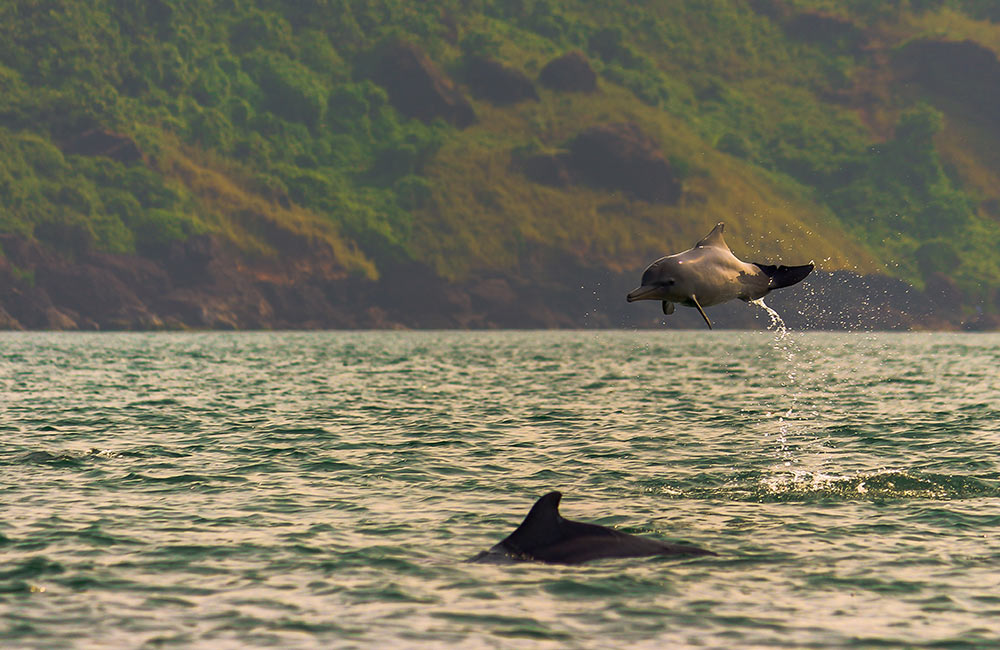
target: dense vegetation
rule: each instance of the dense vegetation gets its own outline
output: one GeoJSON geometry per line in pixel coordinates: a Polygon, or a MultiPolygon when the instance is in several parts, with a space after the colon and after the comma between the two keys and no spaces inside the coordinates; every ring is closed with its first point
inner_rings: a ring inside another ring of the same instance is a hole
{"type": "Polygon", "coordinates": [[[532,244],[589,256],[598,263],[622,268],[689,241],[717,220],[727,219],[760,252],[812,257],[829,268],[884,269],[918,285],[942,272],[988,310],[1000,280],[1000,201],[991,160],[961,145],[962,137],[997,142],[1000,126],[893,77],[889,60],[914,39],[970,40],[995,53],[1000,50],[1000,28],[991,3],[950,1],[719,0],[680,2],[473,0],[422,3],[403,0],[303,0],[129,1],[15,0],[0,4],[0,232],[17,232],[72,255],[88,248],[151,255],[168,242],[208,231],[224,236],[250,256],[281,255],[269,235],[275,226],[329,243],[348,272],[374,278],[390,260],[419,259],[447,277],[478,267],[510,268],[532,244]],[[469,128],[403,117],[371,74],[374,59],[386,42],[415,42],[444,72],[457,79],[470,56],[490,56],[535,78],[545,62],[569,50],[582,50],[600,76],[601,93],[580,96],[540,90],[540,101],[501,107],[474,100],[478,122],[469,128]],[[656,139],[685,183],[686,199],[676,206],[658,206],[587,188],[540,187],[509,167],[511,152],[560,150],[582,125],[635,121],[656,139]],[[92,129],[126,135],[142,152],[142,161],[74,153],[74,141],[92,129]],[[801,15],[820,17],[830,29],[799,37],[792,22],[801,15]]]}

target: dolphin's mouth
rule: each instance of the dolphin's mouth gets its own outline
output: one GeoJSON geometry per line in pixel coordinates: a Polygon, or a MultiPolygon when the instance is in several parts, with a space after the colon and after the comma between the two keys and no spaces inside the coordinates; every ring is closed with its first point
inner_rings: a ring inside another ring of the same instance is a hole
{"type": "Polygon", "coordinates": [[[659,287],[653,286],[641,286],[628,293],[626,297],[627,302],[632,302],[645,299],[659,299],[652,294],[658,293],[659,287]]]}

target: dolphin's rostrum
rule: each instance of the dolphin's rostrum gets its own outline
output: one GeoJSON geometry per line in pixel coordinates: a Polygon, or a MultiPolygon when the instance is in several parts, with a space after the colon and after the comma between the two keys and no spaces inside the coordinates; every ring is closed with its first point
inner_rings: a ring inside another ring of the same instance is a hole
{"type": "Polygon", "coordinates": [[[812,263],[799,266],[781,266],[742,262],[734,255],[723,238],[724,223],[718,223],[708,235],[689,250],[659,259],[647,267],[643,274],[640,286],[627,295],[628,302],[640,300],[661,300],[664,314],[673,314],[675,303],[697,308],[710,329],[712,325],[703,308],[738,298],[747,302],[761,298],[773,290],[793,285],[804,279],[815,268],[812,263]]]}
{"type": "Polygon", "coordinates": [[[556,490],[539,498],[525,519],[515,531],[488,550],[469,559],[473,562],[493,562],[534,561],[556,564],[577,564],[601,558],[618,558],[666,555],[717,555],[710,551],[693,546],[670,544],[649,538],[631,535],[598,525],[567,520],[559,514],[558,507],[562,494],[556,490]]]}

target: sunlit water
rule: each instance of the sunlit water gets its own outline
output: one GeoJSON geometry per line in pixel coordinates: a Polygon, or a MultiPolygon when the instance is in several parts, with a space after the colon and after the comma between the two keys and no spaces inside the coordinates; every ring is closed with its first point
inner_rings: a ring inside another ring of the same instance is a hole
{"type": "Polygon", "coordinates": [[[0,339],[0,647],[434,647],[784,647],[899,646],[996,647],[1000,638],[1000,335],[561,331],[528,333],[3,334],[0,339]],[[462,561],[509,534],[539,495],[561,489],[564,516],[717,551],[719,557],[606,560],[578,567],[470,564],[462,561]]]}

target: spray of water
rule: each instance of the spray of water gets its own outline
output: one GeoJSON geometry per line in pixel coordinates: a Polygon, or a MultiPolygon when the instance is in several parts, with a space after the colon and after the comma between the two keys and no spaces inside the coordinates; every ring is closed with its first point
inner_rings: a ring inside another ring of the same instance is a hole
{"type": "Polygon", "coordinates": [[[789,441],[790,437],[796,433],[793,429],[796,416],[796,408],[800,395],[799,388],[797,383],[796,360],[797,346],[782,318],[776,311],[764,303],[762,298],[750,302],[766,312],[770,319],[768,330],[774,332],[773,347],[783,358],[785,372],[787,380],[782,382],[788,401],[787,408],[783,407],[779,409],[777,438],[780,456],[785,466],[791,465],[793,458],[793,448],[789,441]]]}
{"type": "Polygon", "coordinates": [[[770,318],[770,322],[768,326],[769,331],[773,330],[776,334],[775,341],[779,342],[787,338],[789,331],[779,313],[764,303],[763,297],[755,300],[750,301],[750,303],[766,311],[770,318]]]}

